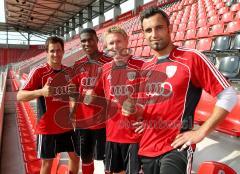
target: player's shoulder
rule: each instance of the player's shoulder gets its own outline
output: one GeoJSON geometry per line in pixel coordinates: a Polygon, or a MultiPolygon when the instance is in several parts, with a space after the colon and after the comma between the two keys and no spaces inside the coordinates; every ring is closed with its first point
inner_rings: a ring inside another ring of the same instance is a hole
{"type": "Polygon", "coordinates": [[[205,57],[204,54],[199,51],[198,50],[184,47],[176,47],[171,53],[170,58],[175,59],[173,60],[185,61],[183,60],[188,61],[192,61],[197,58],[200,58],[205,57]]]}
{"type": "Polygon", "coordinates": [[[101,52],[100,51],[101,57],[100,55],[99,62],[100,62],[104,64],[112,61],[113,60],[112,57],[107,56],[105,53],[101,52]]]}
{"type": "Polygon", "coordinates": [[[85,63],[88,59],[86,55],[81,56],[78,60],[75,61],[74,65],[77,65],[85,63]]]}

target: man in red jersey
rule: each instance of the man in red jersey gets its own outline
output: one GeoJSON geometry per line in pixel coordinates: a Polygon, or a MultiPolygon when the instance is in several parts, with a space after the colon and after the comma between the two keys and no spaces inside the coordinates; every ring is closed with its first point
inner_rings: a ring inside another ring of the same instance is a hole
{"type": "Polygon", "coordinates": [[[154,53],[154,57],[152,61],[144,64],[144,69],[146,77],[144,84],[144,97],[148,99],[143,112],[144,122],[145,129],[139,145],[139,153],[143,167],[144,174],[180,174],[191,173],[191,163],[193,150],[192,146],[199,142],[211,132],[216,126],[232,109],[236,103],[237,99],[235,90],[230,86],[228,82],[223,76],[203,54],[193,49],[182,48],[174,46],[171,40],[171,26],[167,14],[159,8],[150,8],[141,13],[141,23],[144,35],[149,45],[152,49],[154,53]],[[203,89],[213,96],[217,98],[217,102],[210,118],[196,130],[192,130],[194,117],[194,112],[201,95],[203,89]]]}
{"type": "Polygon", "coordinates": [[[80,31],[80,40],[83,50],[86,55],[75,63],[74,67],[75,75],[72,80],[73,83],[77,85],[79,94],[80,94],[79,98],[71,103],[73,111],[73,116],[76,120],[76,131],[78,142],[78,146],[77,151],[82,160],[82,174],[93,174],[94,170],[94,165],[93,160],[105,160],[105,147],[106,137],[105,120],[100,118],[105,118],[104,112],[100,112],[103,107],[94,105],[88,104],[86,100],[87,97],[95,87],[95,85],[101,72],[102,65],[106,63],[111,61],[112,59],[104,56],[102,52],[99,52],[97,45],[98,39],[95,29],[87,28],[80,31]]]}
{"type": "Polygon", "coordinates": [[[135,105],[132,101],[136,96],[139,71],[143,65],[143,61],[132,56],[127,48],[128,44],[128,37],[125,31],[118,27],[111,27],[105,32],[104,39],[104,43],[106,47],[106,52],[109,56],[113,57],[113,61],[106,63],[103,67],[101,77],[96,92],[100,89],[103,89],[105,97],[108,102],[107,113],[108,120],[106,122],[106,152],[105,167],[106,173],[122,173],[135,174],[139,173],[140,167],[140,162],[137,154],[138,150],[138,145],[141,135],[135,132],[135,128],[132,124],[138,121],[132,114],[131,110],[127,111],[122,107],[127,100],[129,105],[135,105]]]}
{"type": "MultiPolygon", "coordinates": [[[[68,119],[68,112],[63,112],[67,115],[59,115],[58,109],[68,108],[69,103],[56,99],[56,89],[51,85],[51,81],[57,76],[61,73],[64,72],[66,67],[61,64],[64,52],[64,43],[62,39],[57,37],[49,37],[46,41],[45,45],[47,53],[47,63],[41,65],[33,69],[30,74],[26,83],[23,87],[23,89],[18,92],[17,96],[17,100],[22,101],[27,101],[37,99],[38,109],[38,118],[39,120],[37,124],[36,131],[38,135],[37,144],[37,151],[38,157],[42,159],[42,164],[40,172],[42,174],[50,174],[53,161],[57,153],[62,152],[68,152],[69,158],[69,172],[74,174],[78,174],[79,162],[79,157],[76,156],[74,150],[74,145],[72,140],[76,138],[72,127],[65,128],[60,125],[56,123],[56,118],[68,119]]],[[[68,83],[68,79],[62,79],[63,82],[68,83]]]]}

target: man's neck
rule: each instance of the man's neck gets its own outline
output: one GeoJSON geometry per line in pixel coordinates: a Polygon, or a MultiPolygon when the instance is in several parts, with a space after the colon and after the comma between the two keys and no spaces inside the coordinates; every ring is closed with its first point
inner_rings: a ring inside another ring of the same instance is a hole
{"type": "Polygon", "coordinates": [[[62,65],[60,64],[61,65],[57,64],[50,63],[48,62],[49,65],[52,69],[57,70],[61,70],[62,65]]]}
{"type": "Polygon", "coordinates": [[[99,51],[97,51],[95,52],[87,57],[89,57],[89,59],[94,60],[98,60],[101,55],[99,51]]]}
{"type": "Polygon", "coordinates": [[[160,51],[152,50],[154,51],[154,55],[157,57],[163,57],[170,54],[171,52],[175,47],[172,43],[171,45],[170,45],[165,49],[160,51]]]}

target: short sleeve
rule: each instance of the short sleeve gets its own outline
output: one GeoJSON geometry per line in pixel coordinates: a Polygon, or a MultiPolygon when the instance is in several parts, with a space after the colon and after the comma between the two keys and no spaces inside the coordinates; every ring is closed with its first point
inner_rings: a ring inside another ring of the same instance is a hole
{"type": "Polygon", "coordinates": [[[42,87],[41,80],[39,73],[39,69],[33,69],[30,73],[26,82],[22,89],[25,90],[31,91],[33,90],[40,89],[42,87]]]}
{"type": "Polygon", "coordinates": [[[216,96],[223,90],[228,87],[230,86],[230,85],[221,72],[217,70],[217,69],[210,61],[206,56],[199,52],[195,52],[197,53],[193,53],[192,65],[191,70],[191,80],[192,82],[195,86],[203,89],[211,95],[215,97],[216,96]]]}

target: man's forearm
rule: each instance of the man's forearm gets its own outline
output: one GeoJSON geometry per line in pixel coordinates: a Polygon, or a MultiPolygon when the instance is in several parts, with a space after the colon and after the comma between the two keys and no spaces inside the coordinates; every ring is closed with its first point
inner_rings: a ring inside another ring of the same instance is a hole
{"type": "Polygon", "coordinates": [[[215,107],[214,107],[212,115],[205,121],[203,125],[199,127],[198,132],[199,130],[199,133],[205,137],[206,136],[226,117],[229,112],[226,110],[220,107],[215,105],[215,107]]]}
{"type": "Polygon", "coordinates": [[[42,94],[41,89],[39,89],[37,90],[30,91],[24,90],[20,90],[17,95],[17,100],[20,101],[29,101],[37,98],[41,96],[42,96],[42,94]]]}

